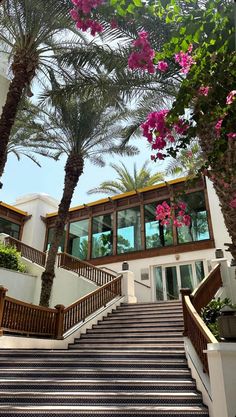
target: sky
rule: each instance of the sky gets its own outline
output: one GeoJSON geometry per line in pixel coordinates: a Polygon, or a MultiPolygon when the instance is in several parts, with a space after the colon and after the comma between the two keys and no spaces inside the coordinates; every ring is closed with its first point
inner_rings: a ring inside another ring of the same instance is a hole
{"type": "MultiPolygon", "coordinates": [[[[24,156],[19,162],[12,153],[8,158],[4,174],[2,178],[3,187],[0,191],[0,201],[10,204],[14,204],[16,198],[31,193],[46,193],[60,201],[63,191],[65,156],[61,160],[56,162],[48,158],[36,156],[42,165],[41,169],[33,162],[24,156]]],[[[88,195],[87,191],[92,188],[98,187],[103,180],[115,180],[117,175],[108,164],[112,162],[118,163],[120,160],[127,166],[128,170],[132,172],[134,161],[139,169],[146,159],[150,159],[150,151],[146,145],[146,139],[140,138],[131,142],[140,148],[140,154],[132,157],[122,157],[118,155],[116,158],[107,157],[107,163],[106,167],[102,168],[92,165],[88,162],[85,163],[84,173],[80,178],[77,186],[75,190],[71,206],[75,206],[98,200],[107,196],[104,194],[96,194],[88,195]]],[[[152,173],[164,170],[163,163],[160,165],[150,161],[150,167],[153,167],[152,173]]]]}

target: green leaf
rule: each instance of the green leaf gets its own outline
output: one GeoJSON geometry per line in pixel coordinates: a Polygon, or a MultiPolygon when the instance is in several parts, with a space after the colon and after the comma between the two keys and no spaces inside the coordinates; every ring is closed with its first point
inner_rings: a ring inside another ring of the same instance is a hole
{"type": "Polygon", "coordinates": [[[143,4],[141,0],[133,0],[134,5],[137,7],[143,7],[143,4]]]}

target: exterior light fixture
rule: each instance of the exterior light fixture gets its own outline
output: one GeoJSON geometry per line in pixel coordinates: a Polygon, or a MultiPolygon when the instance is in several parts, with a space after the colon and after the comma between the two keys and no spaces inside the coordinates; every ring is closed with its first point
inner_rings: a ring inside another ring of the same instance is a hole
{"type": "Polygon", "coordinates": [[[122,271],[129,270],[129,266],[128,261],[127,263],[126,261],[122,263],[122,271]]]}

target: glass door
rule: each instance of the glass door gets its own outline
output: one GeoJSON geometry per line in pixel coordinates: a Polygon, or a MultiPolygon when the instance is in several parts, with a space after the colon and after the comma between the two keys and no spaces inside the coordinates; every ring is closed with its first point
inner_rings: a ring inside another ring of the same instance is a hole
{"type": "Polygon", "coordinates": [[[189,288],[192,290],[197,287],[199,283],[204,277],[204,268],[203,261],[199,261],[194,261],[190,263],[181,264],[164,266],[158,266],[154,267],[154,278],[155,298],[157,301],[174,300],[180,299],[180,288],[189,288]]]}
{"type": "Polygon", "coordinates": [[[174,300],[179,299],[179,284],[177,274],[177,267],[175,266],[171,266],[164,268],[165,272],[164,278],[165,280],[166,293],[165,295],[167,300],[174,300]]]}

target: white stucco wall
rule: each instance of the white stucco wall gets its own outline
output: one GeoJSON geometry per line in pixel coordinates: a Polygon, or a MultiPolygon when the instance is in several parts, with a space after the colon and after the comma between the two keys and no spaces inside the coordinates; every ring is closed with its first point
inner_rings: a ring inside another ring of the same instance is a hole
{"type": "Polygon", "coordinates": [[[61,268],[56,268],[56,276],[54,279],[52,294],[50,302],[51,306],[54,306],[58,304],[63,304],[64,306],[68,306],[80,298],[89,293],[94,291],[97,287],[97,285],[91,281],[83,277],[78,276],[78,274],[71,272],[61,268]]]}
{"type": "Polygon", "coordinates": [[[208,179],[206,180],[208,196],[211,217],[215,242],[216,248],[220,248],[224,250],[224,256],[225,255],[228,259],[232,259],[232,257],[230,253],[225,251],[228,248],[224,246],[224,243],[231,243],[231,239],[227,231],[224,221],[220,206],[219,200],[214,190],[212,182],[208,179]]]}
{"type": "MultiPolygon", "coordinates": [[[[54,279],[52,293],[50,301],[50,307],[53,307],[58,304],[63,304],[64,306],[68,306],[83,296],[93,291],[97,288],[97,285],[83,277],[77,276],[79,275],[61,268],[56,268],[55,272],[56,275],[54,279]]],[[[23,257],[22,260],[27,267],[27,270],[32,274],[37,276],[35,284],[35,289],[34,296],[32,302],[35,304],[39,304],[39,301],[41,289],[41,275],[44,269],[38,265],[33,263],[23,257]]]]}
{"type": "Polygon", "coordinates": [[[208,344],[208,348],[207,352],[211,385],[211,389],[213,409],[213,417],[235,417],[236,413],[236,347],[236,343],[214,343],[208,344]]]}
{"type": "Polygon", "coordinates": [[[30,303],[33,303],[34,299],[35,288],[37,279],[35,276],[24,273],[22,273],[3,268],[0,268],[0,285],[8,289],[7,296],[19,299],[19,300],[30,303]]]}
{"type": "MultiPolygon", "coordinates": [[[[215,258],[215,249],[210,249],[206,250],[201,250],[161,256],[140,259],[130,260],[128,262],[130,270],[134,272],[134,279],[143,283],[151,287],[153,289],[149,292],[150,296],[150,299],[148,299],[148,290],[143,291],[139,289],[137,289],[137,293],[138,301],[155,301],[155,289],[153,271],[153,267],[158,266],[177,265],[189,262],[193,262],[197,260],[203,260],[205,273],[206,274],[208,273],[208,269],[207,262],[214,258],[215,258]],[[141,274],[142,270],[148,270],[149,279],[142,281],[141,278],[141,274]]],[[[115,271],[118,272],[122,270],[122,262],[115,262],[117,263],[104,264],[104,267],[110,268],[115,271]]],[[[136,284],[134,288],[138,288],[139,284],[136,284]]]]}
{"type": "Polygon", "coordinates": [[[35,193],[37,194],[32,194],[26,195],[17,199],[14,205],[16,207],[27,212],[28,214],[32,216],[25,224],[23,230],[22,241],[28,245],[40,250],[43,251],[44,247],[46,228],[45,224],[41,218],[41,216],[45,217],[45,215],[49,212],[57,211],[58,207],[58,201],[51,197],[46,194],[35,193]]]}
{"type": "Polygon", "coordinates": [[[8,64],[6,55],[2,53],[0,53],[0,115],[2,111],[2,107],[4,106],[7,94],[9,87],[9,81],[7,78],[7,74],[8,64]]]}

